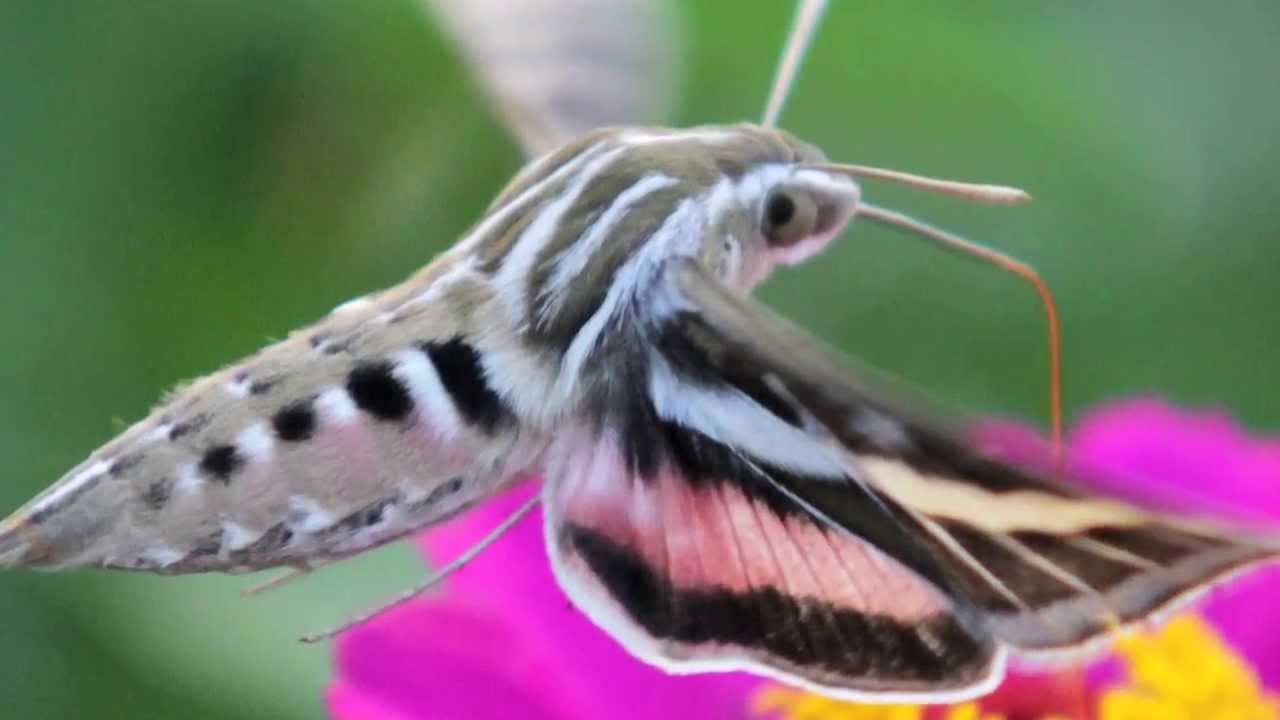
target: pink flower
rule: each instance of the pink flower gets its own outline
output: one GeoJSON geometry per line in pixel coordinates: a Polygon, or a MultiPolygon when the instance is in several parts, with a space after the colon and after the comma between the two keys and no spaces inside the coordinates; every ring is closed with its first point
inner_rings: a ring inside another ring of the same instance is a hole
{"type": "MultiPolygon", "coordinates": [[[[343,635],[337,647],[338,676],[328,693],[331,711],[341,720],[373,720],[518,718],[525,720],[695,718],[713,720],[749,717],[751,696],[772,683],[741,674],[671,677],[636,660],[571,606],[554,581],[545,554],[540,519],[529,518],[449,582],[445,593],[409,604],[343,635]]],[[[1073,434],[1067,459],[1072,476],[1085,478],[1090,486],[1146,504],[1184,511],[1225,516],[1252,523],[1280,523],[1280,442],[1252,437],[1220,413],[1186,413],[1154,400],[1133,400],[1092,412],[1073,434]]],[[[1280,600],[1280,570],[1268,570],[1217,591],[1204,607],[1205,614],[1272,688],[1280,689],[1280,615],[1271,610],[1280,600]]],[[[1042,717],[1047,713],[1080,718],[1093,714],[1102,688],[1123,680],[1113,672],[1093,673],[1087,689],[1079,673],[1051,676],[1015,675],[980,707],[1011,720],[1042,717]]],[[[458,555],[513,511],[534,489],[524,486],[422,540],[423,549],[439,564],[458,555]]],[[[1050,453],[1039,434],[1010,423],[987,423],[976,433],[980,443],[995,454],[1043,468],[1050,453]]],[[[968,710],[956,707],[949,717],[969,717],[968,710]]],[[[944,710],[921,711],[920,717],[934,717],[944,710]]]]}
{"type": "MultiPolygon", "coordinates": [[[[337,651],[338,678],[328,692],[332,714],[343,720],[570,720],[746,717],[749,693],[760,681],[744,674],[670,676],[635,659],[573,607],[553,579],[544,548],[541,518],[530,517],[450,580],[444,594],[405,605],[341,636],[337,651]]],[[[527,486],[506,494],[462,519],[422,537],[422,549],[438,564],[453,559],[513,512],[535,489],[527,486]]]]}

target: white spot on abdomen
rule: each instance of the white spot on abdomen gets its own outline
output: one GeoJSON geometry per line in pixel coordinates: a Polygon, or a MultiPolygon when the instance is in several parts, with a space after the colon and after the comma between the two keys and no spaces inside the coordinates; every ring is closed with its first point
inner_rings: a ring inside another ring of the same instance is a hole
{"type": "Polygon", "coordinates": [[[433,364],[425,353],[415,350],[408,350],[397,353],[394,358],[396,364],[393,372],[396,377],[405,383],[414,402],[423,412],[429,426],[442,438],[451,438],[455,436],[462,424],[456,410],[433,364]]]}
{"type": "Polygon", "coordinates": [[[143,437],[143,442],[147,444],[152,444],[163,441],[168,439],[171,432],[174,427],[172,423],[163,423],[154,428],[143,437]]]}
{"type": "Polygon", "coordinates": [[[255,542],[263,536],[263,532],[247,528],[237,523],[227,521],[222,523],[223,533],[223,547],[231,552],[241,550],[255,542]]]}
{"type": "Polygon", "coordinates": [[[270,461],[274,446],[274,440],[265,422],[259,422],[243,430],[237,437],[236,444],[240,452],[252,463],[265,463],[270,461]]]}
{"type": "Polygon", "coordinates": [[[366,297],[358,297],[343,303],[334,308],[331,313],[333,315],[347,314],[361,311],[372,305],[372,301],[366,297]]]}
{"type": "Polygon", "coordinates": [[[241,374],[225,384],[224,388],[230,396],[240,399],[247,398],[250,394],[250,388],[252,384],[252,379],[246,374],[241,374]]]}
{"type": "Polygon", "coordinates": [[[310,533],[318,532],[332,526],[338,519],[314,500],[308,497],[295,495],[289,498],[290,514],[290,525],[297,530],[310,533]]]}
{"type": "Polygon", "coordinates": [[[175,485],[175,491],[179,494],[192,494],[200,491],[203,484],[200,478],[196,462],[182,464],[177,471],[177,479],[175,485]]]}
{"type": "Polygon", "coordinates": [[[144,550],[141,556],[143,560],[156,566],[161,567],[166,567],[175,563],[185,558],[187,554],[166,545],[155,545],[144,550]]]}
{"type": "Polygon", "coordinates": [[[358,417],[358,410],[350,396],[344,388],[332,388],[320,394],[316,400],[315,407],[322,420],[335,425],[346,425],[355,422],[358,417]]]}

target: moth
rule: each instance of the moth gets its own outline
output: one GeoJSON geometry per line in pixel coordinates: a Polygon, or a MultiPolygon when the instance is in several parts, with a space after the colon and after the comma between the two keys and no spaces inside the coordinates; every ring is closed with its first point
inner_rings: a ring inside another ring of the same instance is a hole
{"type": "MultiPolygon", "coordinates": [[[[751,298],[749,292],[776,269],[813,259],[856,218],[889,223],[1020,271],[1011,260],[863,200],[860,179],[887,179],[983,201],[1018,202],[1026,196],[1009,188],[946,182],[829,161],[820,150],[774,125],[822,7],[803,2],[764,123],[677,129],[624,126],[590,130],[541,155],[520,171],[458,244],[399,286],[345,303],[321,322],[182,389],[0,525],[0,566],[57,569],[91,566],[169,574],[316,568],[442,523],[524,477],[540,476],[549,561],[572,603],[640,658],[676,673],[747,669],[832,694],[867,701],[948,701],[983,694],[1000,682],[1008,659],[1074,659],[1100,647],[1117,632],[1179,606],[1207,587],[1280,554],[1276,541],[1204,521],[1155,514],[986,458],[950,428],[922,415],[837,359],[806,333],[751,298]]],[[[520,135],[531,148],[560,135],[564,125],[544,122],[520,135]]],[[[458,565],[534,508],[528,505],[458,565]]],[[[498,87],[517,110],[530,104],[498,87]]]]}

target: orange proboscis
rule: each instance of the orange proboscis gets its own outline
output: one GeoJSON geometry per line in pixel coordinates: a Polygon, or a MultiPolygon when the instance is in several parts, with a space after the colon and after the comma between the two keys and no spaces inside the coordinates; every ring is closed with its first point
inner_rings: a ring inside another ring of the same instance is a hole
{"type": "Polygon", "coordinates": [[[1048,329],[1048,347],[1050,372],[1049,391],[1053,467],[1061,474],[1064,469],[1064,448],[1061,329],[1058,307],[1051,289],[1035,269],[1025,263],[996,252],[986,256],[979,256],[1031,283],[1037,291],[1045,310],[1048,329]]]}
{"type": "Polygon", "coordinates": [[[1037,271],[1028,264],[995,250],[918,221],[903,214],[863,203],[858,207],[857,214],[882,223],[906,230],[951,250],[961,252],[988,262],[1029,282],[1035,287],[1046,312],[1049,338],[1049,392],[1053,466],[1060,475],[1064,469],[1062,348],[1060,317],[1056,301],[1050,288],[1037,271]]]}

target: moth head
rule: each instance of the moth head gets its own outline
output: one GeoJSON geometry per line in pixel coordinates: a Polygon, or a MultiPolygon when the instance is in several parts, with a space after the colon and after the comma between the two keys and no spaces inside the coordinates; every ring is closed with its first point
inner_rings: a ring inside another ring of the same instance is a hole
{"type": "Polygon", "coordinates": [[[704,264],[729,284],[748,289],[767,276],[775,266],[799,264],[818,253],[842,231],[858,209],[861,188],[850,176],[826,169],[827,159],[821,150],[782,130],[750,124],[625,134],[624,141],[632,143],[629,165],[639,175],[657,166],[680,180],[663,212],[674,213],[694,205],[701,216],[698,247],[693,248],[704,264]]]}
{"type": "Polygon", "coordinates": [[[991,204],[1016,204],[1031,199],[1025,192],[1009,187],[942,180],[866,166],[831,163],[820,149],[780,129],[746,124],[725,128],[700,128],[688,132],[691,141],[684,150],[701,159],[701,166],[712,166],[718,171],[698,189],[706,200],[706,224],[699,253],[704,263],[728,283],[749,290],[779,265],[794,266],[819,254],[856,216],[895,226],[953,246],[950,238],[940,238],[935,230],[899,214],[863,202],[860,179],[885,180],[928,191],[991,204]]]}
{"type": "Polygon", "coordinates": [[[851,221],[862,195],[858,184],[846,177],[801,165],[793,165],[775,182],[764,188],[755,211],[761,251],[771,264],[794,265],[807,260],[822,250],[851,221]]]}

